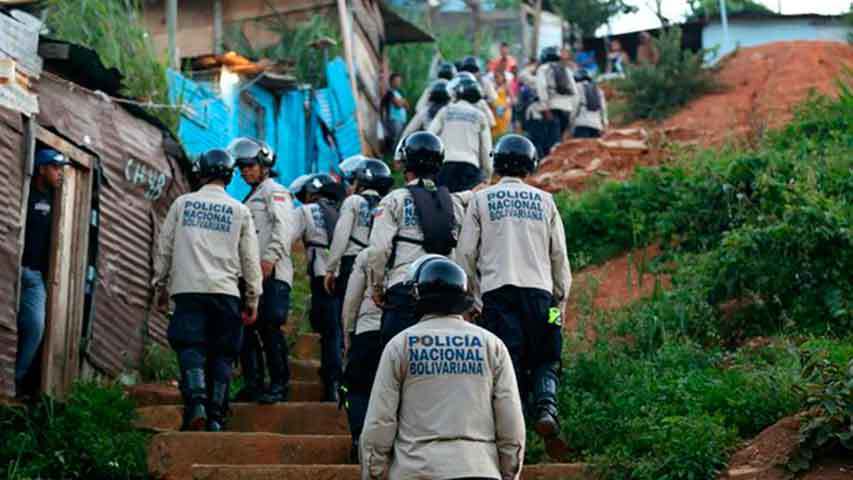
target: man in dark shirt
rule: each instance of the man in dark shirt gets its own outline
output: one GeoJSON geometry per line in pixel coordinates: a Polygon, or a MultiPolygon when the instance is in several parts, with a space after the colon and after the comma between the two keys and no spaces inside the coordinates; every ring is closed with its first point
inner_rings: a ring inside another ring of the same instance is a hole
{"type": "Polygon", "coordinates": [[[34,393],[38,386],[38,380],[30,370],[40,348],[44,334],[47,295],[45,283],[48,275],[51,243],[53,195],[62,183],[64,167],[68,164],[66,157],[58,151],[45,148],[37,151],[35,161],[35,175],[32,181],[27,210],[24,250],[21,268],[21,280],[20,303],[17,321],[18,337],[18,345],[15,374],[16,392],[19,397],[34,393]]]}

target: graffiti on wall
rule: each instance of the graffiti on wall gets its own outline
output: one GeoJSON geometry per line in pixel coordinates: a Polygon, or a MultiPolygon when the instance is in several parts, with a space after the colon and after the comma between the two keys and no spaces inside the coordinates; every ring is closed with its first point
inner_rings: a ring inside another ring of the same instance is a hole
{"type": "Polygon", "coordinates": [[[167,176],[166,174],[146,165],[131,157],[127,162],[124,171],[126,180],[135,186],[141,186],[145,192],[145,198],[149,200],[157,200],[162,194],[167,182],[167,176]]]}

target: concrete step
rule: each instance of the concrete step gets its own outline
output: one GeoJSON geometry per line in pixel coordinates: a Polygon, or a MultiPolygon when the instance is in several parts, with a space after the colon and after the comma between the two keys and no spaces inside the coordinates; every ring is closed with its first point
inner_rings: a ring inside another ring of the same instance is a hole
{"type": "MultiPolygon", "coordinates": [[[[234,432],[259,432],[298,435],[349,435],[348,424],[345,411],[337,409],[337,404],[329,402],[289,402],[272,405],[262,405],[242,403],[231,404],[231,416],[227,423],[228,430],[234,432]]],[[[179,430],[181,425],[182,407],[178,405],[144,407],[137,409],[139,418],[135,424],[137,428],[162,432],[179,430]]]]}
{"type": "Polygon", "coordinates": [[[289,361],[289,365],[291,373],[291,380],[294,381],[321,382],[319,371],[322,363],[318,360],[306,360],[291,358],[289,361]]]}
{"type": "MultiPolygon", "coordinates": [[[[354,465],[208,465],[198,465],[192,466],[192,480],[278,480],[282,479],[295,480],[358,480],[360,476],[359,466],[354,465]]],[[[537,465],[525,466],[521,476],[522,480],[592,480],[596,478],[586,465],[580,464],[543,464],[537,465]]]]}
{"type": "Polygon", "coordinates": [[[347,463],[352,439],[347,435],[284,435],[268,433],[242,433],[170,432],[156,435],[152,438],[148,450],[148,471],[154,479],[174,480],[191,478],[193,464],[262,465],[331,465],[347,463]]]}
{"type": "Polygon", "coordinates": [[[298,336],[295,344],[290,353],[291,358],[303,360],[317,360],[321,359],[321,353],[320,334],[306,333],[298,336]]]}
{"type": "MultiPolygon", "coordinates": [[[[140,384],[127,389],[128,395],[136,401],[138,407],[143,407],[165,405],[178,405],[182,404],[182,399],[177,386],[166,384],[140,384]]],[[[290,381],[290,392],[288,400],[294,402],[319,402],[323,400],[324,392],[323,384],[319,382],[301,381],[290,381]]]]}

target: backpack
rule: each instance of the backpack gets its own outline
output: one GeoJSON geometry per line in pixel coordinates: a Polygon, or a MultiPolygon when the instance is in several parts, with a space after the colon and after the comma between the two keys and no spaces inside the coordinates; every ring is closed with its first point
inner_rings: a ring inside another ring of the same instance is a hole
{"type": "MultiPolygon", "coordinates": [[[[323,229],[326,231],[328,243],[322,244],[315,242],[307,242],[305,247],[312,247],[326,249],[330,248],[332,238],[339,215],[338,211],[334,204],[329,200],[324,198],[315,203],[320,209],[323,222],[323,229]]],[[[310,278],[314,277],[313,267],[316,259],[316,249],[310,257],[308,263],[308,273],[310,278]]]]}
{"type": "Polygon", "coordinates": [[[574,95],[574,91],[566,68],[559,63],[554,62],[549,65],[554,78],[556,93],[560,95],[574,95]]]}
{"type": "Polygon", "coordinates": [[[449,190],[445,187],[436,187],[434,183],[421,181],[419,184],[406,187],[413,198],[415,210],[424,238],[422,240],[405,237],[398,235],[394,237],[394,244],[388,265],[393,268],[396,255],[396,246],[399,241],[421,245],[428,254],[448,255],[457,246],[457,239],[455,235],[456,222],[453,201],[449,190]]]}
{"type": "Polygon", "coordinates": [[[585,107],[588,111],[592,112],[596,112],[601,110],[601,101],[598,88],[597,89],[596,85],[590,82],[586,82],[584,85],[585,103],[585,107]]]}

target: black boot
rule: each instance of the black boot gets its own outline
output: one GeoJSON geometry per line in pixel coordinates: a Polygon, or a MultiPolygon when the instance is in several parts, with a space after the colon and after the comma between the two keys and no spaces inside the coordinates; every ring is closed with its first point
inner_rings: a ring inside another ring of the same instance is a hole
{"type": "Polygon", "coordinates": [[[204,370],[200,368],[186,369],[182,374],[183,379],[181,389],[184,399],[184,408],[183,423],[181,429],[183,431],[204,431],[207,418],[207,413],[205,408],[205,404],[207,399],[204,370]]]}
{"type": "Polygon", "coordinates": [[[264,336],[265,342],[269,342],[269,345],[265,345],[265,349],[270,377],[270,387],[268,391],[258,399],[261,404],[272,404],[286,401],[288,392],[286,373],[287,367],[285,362],[287,361],[283,354],[283,344],[285,340],[280,330],[264,336]]]}
{"type": "Polygon", "coordinates": [[[228,383],[216,382],[212,384],[211,397],[208,403],[208,411],[209,415],[206,426],[208,432],[219,432],[224,430],[225,426],[225,421],[228,411],[228,383]]]}
{"type": "Polygon", "coordinates": [[[557,403],[557,383],[558,379],[557,372],[559,364],[546,364],[538,367],[534,372],[534,379],[535,425],[534,427],[537,433],[544,438],[551,438],[559,435],[560,430],[557,403]]]}

